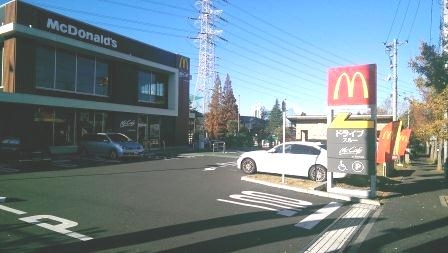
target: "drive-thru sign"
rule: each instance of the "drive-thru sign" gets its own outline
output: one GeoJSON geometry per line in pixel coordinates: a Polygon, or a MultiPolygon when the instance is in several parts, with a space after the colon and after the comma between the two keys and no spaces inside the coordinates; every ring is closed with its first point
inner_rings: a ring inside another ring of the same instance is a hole
{"type": "MultiPolygon", "coordinates": [[[[376,89],[377,81],[376,64],[365,64],[367,65],[347,66],[337,67],[329,69],[328,74],[328,94],[327,98],[328,104],[331,110],[331,122],[327,130],[327,144],[328,172],[341,172],[350,174],[369,175],[374,178],[376,174],[376,111],[377,97],[376,89]],[[351,116],[350,111],[368,109],[357,118],[351,116]],[[335,111],[339,111],[334,119],[332,118],[335,111]]],[[[375,195],[376,184],[372,183],[371,187],[371,195],[375,195]]],[[[371,183],[377,180],[371,179],[371,183]]],[[[330,183],[327,182],[327,188],[330,183]]]]}
{"type": "Polygon", "coordinates": [[[376,166],[375,156],[376,144],[376,133],[374,121],[370,120],[349,120],[350,113],[339,113],[330,125],[327,131],[327,145],[328,171],[333,172],[340,172],[352,174],[370,175],[374,173],[376,166]]]}
{"type": "Polygon", "coordinates": [[[337,108],[340,112],[331,123],[327,129],[328,169],[329,172],[341,172],[351,174],[374,175],[376,166],[376,95],[376,64],[338,67],[329,69],[328,76],[328,107],[337,108]],[[360,107],[371,108],[370,113],[361,120],[349,119],[350,115],[347,111],[351,109],[360,107]]]}

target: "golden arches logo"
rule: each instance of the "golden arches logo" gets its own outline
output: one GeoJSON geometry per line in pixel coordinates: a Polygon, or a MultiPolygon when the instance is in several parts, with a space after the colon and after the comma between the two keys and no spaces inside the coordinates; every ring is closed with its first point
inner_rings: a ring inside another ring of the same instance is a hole
{"type": "Polygon", "coordinates": [[[342,80],[345,79],[347,83],[347,87],[348,95],[349,98],[353,98],[354,94],[355,84],[356,79],[359,78],[361,81],[363,92],[363,96],[366,100],[369,96],[369,91],[368,89],[366,80],[364,76],[361,72],[357,71],[357,73],[356,71],[350,79],[350,77],[346,72],[342,73],[338,78],[336,84],[333,94],[333,100],[335,100],[339,99],[339,92],[342,80]]]}
{"type": "Polygon", "coordinates": [[[179,69],[184,70],[188,70],[189,68],[189,62],[187,58],[185,57],[180,57],[179,60],[179,69]]]}

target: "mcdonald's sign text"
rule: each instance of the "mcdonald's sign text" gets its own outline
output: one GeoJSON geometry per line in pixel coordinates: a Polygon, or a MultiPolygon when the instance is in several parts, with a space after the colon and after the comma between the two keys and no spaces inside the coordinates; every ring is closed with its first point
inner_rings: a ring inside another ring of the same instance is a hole
{"type": "Polygon", "coordinates": [[[339,106],[346,105],[350,106],[359,105],[367,105],[371,106],[376,105],[376,64],[370,64],[364,65],[338,67],[329,69],[328,78],[328,106],[339,106]]]}

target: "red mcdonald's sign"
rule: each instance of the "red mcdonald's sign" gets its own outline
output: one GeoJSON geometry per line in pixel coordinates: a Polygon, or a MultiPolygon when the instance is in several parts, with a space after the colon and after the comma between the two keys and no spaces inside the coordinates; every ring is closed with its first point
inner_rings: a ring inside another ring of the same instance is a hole
{"type": "Polygon", "coordinates": [[[376,105],[376,64],[369,64],[367,65],[363,65],[339,67],[329,69],[328,78],[328,106],[353,105],[376,105]]]}
{"type": "Polygon", "coordinates": [[[411,129],[403,129],[400,134],[399,139],[398,155],[401,156],[405,155],[406,149],[409,143],[410,138],[411,134],[411,129]]]}
{"type": "Polygon", "coordinates": [[[399,134],[399,130],[401,127],[401,121],[393,121],[384,126],[379,135],[377,145],[377,156],[376,154],[377,163],[381,163],[388,162],[393,160],[393,153],[396,142],[397,136],[399,134]]]}

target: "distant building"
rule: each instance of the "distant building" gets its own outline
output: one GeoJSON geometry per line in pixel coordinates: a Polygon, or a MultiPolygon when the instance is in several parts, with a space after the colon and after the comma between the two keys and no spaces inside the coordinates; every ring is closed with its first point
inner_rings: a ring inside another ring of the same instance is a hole
{"type": "Polygon", "coordinates": [[[257,118],[261,119],[263,115],[262,115],[265,110],[265,107],[260,104],[261,103],[257,103],[253,108],[252,110],[253,112],[253,116],[257,118]]]}
{"type": "MultiPolygon", "coordinates": [[[[290,121],[292,125],[294,125],[296,129],[296,139],[304,141],[327,141],[327,115],[295,115],[293,116],[289,116],[287,117],[290,121]]],[[[385,125],[393,120],[393,115],[377,115],[377,131],[380,131],[385,125]]],[[[355,119],[363,117],[363,115],[353,115],[350,117],[355,119]]]]}
{"type": "Polygon", "coordinates": [[[266,121],[260,118],[251,116],[240,116],[240,121],[241,127],[244,127],[248,129],[249,131],[249,133],[252,129],[259,128],[263,128],[266,123],[266,121]]]}

